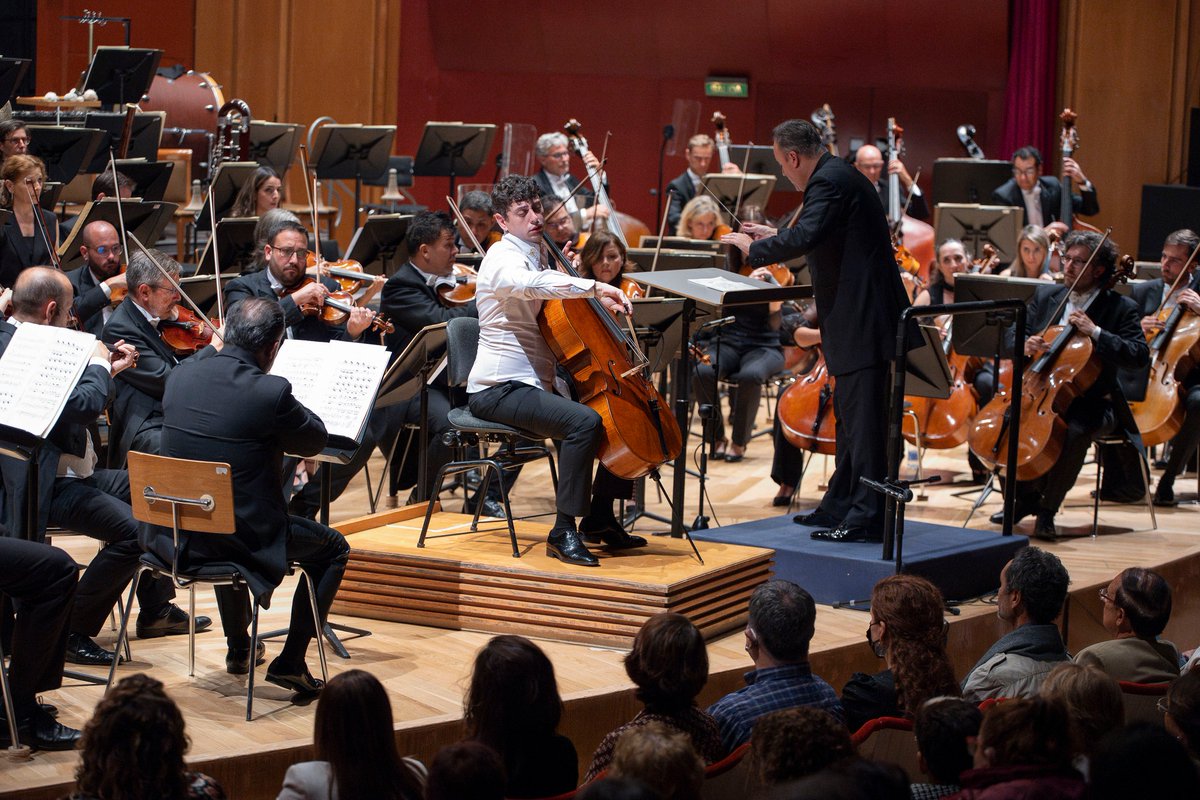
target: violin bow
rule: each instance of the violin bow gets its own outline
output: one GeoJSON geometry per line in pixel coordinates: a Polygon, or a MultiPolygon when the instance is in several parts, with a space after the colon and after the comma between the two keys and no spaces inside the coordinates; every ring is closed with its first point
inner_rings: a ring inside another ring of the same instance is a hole
{"type": "MultiPolygon", "coordinates": [[[[611,131],[607,131],[605,137],[604,142],[600,156],[600,163],[603,164],[607,162],[607,150],[611,135],[611,131]]],[[[607,195],[606,191],[597,197],[597,203],[602,199],[605,201],[605,205],[610,215],[614,214],[610,199],[607,195]]],[[[595,231],[596,221],[596,215],[594,212],[592,218],[589,222],[589,235],[595,231]]],[[[602,175],[602,170],[597,170],[597,176],[602,175]]],[[[601,179],[599,184],[603,185],[603,180],[601,179]]]]}
{"type": "Polygon", "coordinates": [[[26,177],[25,184],[30,197],[35,226],[40,232],[53,266],[61,271],[61,264],[57,249],[50,241],[48,231],[45,220],[41,217],[39,199],[33,189],[33,177],[26,177]]]}
{"type": "Polygon", "coordinates": [[[1170,291],[1162,299],[1155,313],[1156,317],[1161,312],[1170,296],[1175,293],[1181,281],[1188,272],[1189,267],[1193,264],[1200,250],[1200,244],[1197,244],[1189,256],[1180,272],[1172,283],[1170,291]]]}
{"type": "Polygon", "coordinates": [[[133,233],[128,233],[129,239],[133,241],[142,254],[154,265],[180,296],[196,314],[199,319],[208,327],[214,336],[224,341],[218,329],[200,309],[194,301],[186,292],[178,281],[166,270],[133,233]]]}
{"type": "Polygon", "coordinates": [[[456,203],[450,195],[445,196],[445,197],[457,220],[466,234],[471,244],[479,255],[484,255],[484,250],[465,219],[456,203]]]}
{"type": "Polygon", "coordinates": [[[307,156],[307,147],[305,143],[299,143],[299,150],[303,180],[307,199],[310,209],[310,215],[314,238],[315,258],[318,268],[318,275],[321,274],[320,266],[323,261],[320,240],[319,223],[316,204],[317,186],[317,180],[314,174],[311,187],[309,183],[309,166],[307,156]]]}
{"type": "MultiPolygon", "coordinates": [[[[584,181],[580,181],[571,191],[566,198],[562,199],[552,212],[547,212],[543,209],[546,218],[554,215],[570,201],[585,185],[584,181]]],[[[585,177],[589,180],[602,172],[607,160],[601,160],[598,167],[595,171],[588,173],[585,177]]]]}
{"type": "Polygon", "coordinates": [[[114,153],[110,146],[110,168],[112,175],[114,190],[116,194],[116,202],[119,230],[122,242],[122,247],[127,260],[129,256],[128,241],[124,223],[122,206],[114,153]]]}
{"type": "Polygon", "coordinates": [[[731,218],[731,222],[736,222],[740,230],[743,223],[733,211],[730,211],[721,199],[711,188],[707,183],[702,182],[702,185],[705,190],[720,206],[731,218]]]}
{"type": "Polygon", "coordinates": [[[668,187],[667,196],[668,202],[660,223],[655,251],[650,270],[651,272],[655,271],[663,245],[663,240],[668,216],[670,212],[670,205],[675,193],[674,187],[668,187]]]}
{"type": "Polygon", "coordinates": [[[1093,250],[1084,266],[1077,275],[1066,294],[1061,299],[1053,314],[1050,318],[1051,322],[1048,323],[1047,328],[1057,323],[1068,300],[1070,295],[1074,290],[1079,280],[1086,272],[1090,267],[1103,244],[1109,239],[1111,232],[1111,227],[1108,227],[1105,231],[1100,241],[1093,250]]]}
{"type": "MultiPolygon", "coordinates": [[[[749,142],[746,151],[743,162],[741,178],[739,180],[737,201],[735,204],[735,211],[731,216],[736,219],[740,212],[740,208],[742,203],[744,186],[745,184],[750,154],[753,146],[753,142],[749,142]]],[[[739,221],[739,229],[742,223],[739,221]]]]}

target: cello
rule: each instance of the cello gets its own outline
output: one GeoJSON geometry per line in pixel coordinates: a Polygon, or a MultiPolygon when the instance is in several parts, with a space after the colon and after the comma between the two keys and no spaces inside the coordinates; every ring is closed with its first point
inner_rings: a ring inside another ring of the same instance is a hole
{"type": "Polygon", "coordinates": [[[830,375],[822,352],[809,372],[786,388],[778,399],[776,410],[782,432],[787,441],[797,448],[824,455],[836,455],[836,422],[833,403],[833,395],[835,388],[835,378],[830,375]]]}
{"type": "MultiPolygon", "coordinates": [[[[538,314],[539,329],[557,359],[571,374],[578,392],[578,401],[600,414],[604,428],[597,456],[609,471],[620,478],[635,479],[650,474],[663,463],[676,457],[682,446],[682,437],[676,418],[669,413],[666,402],[643,372],[647,362],[631,335],[622,329],[596,298],[545,300],[538,314]]],[[[573,277],[580,277],[563,253],[543,230],[543,240],[562,270],[573,277]]]]}

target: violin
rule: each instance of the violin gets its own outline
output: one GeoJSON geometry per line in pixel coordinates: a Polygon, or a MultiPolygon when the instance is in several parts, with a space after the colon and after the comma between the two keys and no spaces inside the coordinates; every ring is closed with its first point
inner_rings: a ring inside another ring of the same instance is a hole
{"type": "MultiPolygon", "coordinates": [[[[320,304],[303,302],[298,307],[303,315],[318,317],[329,326],[345,325],[351,313],[356,307],[355,300],[350,292],[338,289],[329,293],[320,304]]],[[[394,325],[383,315],[376,313],[369,329],[389,334],[394,332],[394,325]]],[[[297,285],[284,291],[284,296],[290,295],[315,282],[316,278],[306,276],[297,285]]]]}
{"type": "Polygon", "coordinates": [[[646,287],[630,278],[625,277],[621,277],[618,287],[630,300],[644,298],[646,294],[646,287]]]}
{"type": "Polygon", "coordinates": [[[463,264],[454,263],[452,272],[455,282],[455,286],[440,285],[437,290],[441,302],[448,307],[465,305],[475,298],[476,290],[477,273],[474,269],[463,264]]]}
{"type": "Polygon", "coordinates": [[[199,316],[185,306],[176,305],[175,318],[170,320],[160,320],[158,328],[164,342],[178,355],[189,355],[212,343],[212,330],[208,325],[201,321],[199,316]]]}
{"type": "Polygon", "coordinates": [[[354,294],[372,284],[386,282],[385,276],[367,274],[360,263],[351,259],[344,259],[336,261],[326,261],[318,257],[313,251],[309,251],[306,261],[308,270],[315,269],[319,275],[331,278],[338,284],[340,290],[354,294]]]}
{"type": "Polygon", "coordinates": [[[969,272],[975,274],[993,274],[1000,262],[1000,257],[998,252],[992,244],[986,243],[982,248],[980,258],[974,259],[969,272]]]}
{"type": "MultiPolygon", "coordinates": [[[[795,279],[794,275],[788,267],[782,263],[773,263],[764,267],[770,271],[773,280],[780,286],[791,286],[795,279]]],[[[748,277],[757,268],[747,264],[740,268],[739,274],[748,277]]]]}

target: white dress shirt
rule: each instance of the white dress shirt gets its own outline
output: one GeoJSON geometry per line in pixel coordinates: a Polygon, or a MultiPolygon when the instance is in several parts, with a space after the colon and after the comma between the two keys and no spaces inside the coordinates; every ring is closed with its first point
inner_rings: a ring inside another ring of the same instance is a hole
{"type": "Polygon", "coordinates": [[[511,381],[518,381],[546,390],[553,389],[557,359],[541,334],[537,319],[543,300],[595,297],[595,280],[572,277],[556,270],[543,268],[540,246],[527,243],[507,232],[486,254],[480,266],[476,284],[476,297],[480,327],[480,338],[477,356],[469,377],[467,391],[473,393],[511,381]]]}
{"type": "Polygon", "coordinates": [[[1040,183],[1035,182],[1034,188],[1030,191],[1021,190],[1026,211],[1026,224],[1044,227],[1044,220],[1041,207],[1041,195],[1042,191],[1040,183]]]}
{"type": "Polygon", "coordinates": [[[569,173],[565,173],[561,175],[556,175],[546,172],[547,177],[553,191],[556,196],[565,201],[565,207],[569,214],[575,215],[579,213],[580,209],[576,202],[576,197],[572,196],[571,189],[567,180],[569,173]]]}
{"type": "MultiPolygon", "coordinates": [[[[1100,287],[1096,287],[1091,291],[1086,294],[1074,292],[1070,292],[1068,296],[1068,301],[1057,324],[1061,325],[1065,325],[1069,324],[1069,316],[1076,310],[1086,310],[1092,301],[1100,291],[1100,287]]],[[[1098,340],[1101,330],[1097,325],[1093,330],[1090,337],[1093,341],[1098,340]]]]}

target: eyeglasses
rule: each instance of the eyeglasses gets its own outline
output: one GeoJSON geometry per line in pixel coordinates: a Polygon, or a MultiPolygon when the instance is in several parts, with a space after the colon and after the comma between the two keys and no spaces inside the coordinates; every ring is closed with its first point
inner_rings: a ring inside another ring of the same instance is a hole
{"type": "Polygon", "coordinates": [[[106,256],[110,253],[117,255],[121,255],[124,251],[123,245],[118,244],[111,247],[102,245],[93,249],[99,256],[106,256]]]}
{"type": "Polygon", "coordinates": [[[291,260],[294,256],[302,260],[306,260],[309,252],[307,248],[273,248],[273,252],[278,253],[285,262],[291,260]]]}
{"type": "Polygon", "coordinates": [[[3,141],[7,143],[18,144],[28,144],[30,140],[29,136],[20,137],[16,136],[12,136],[3,141]]]}
{"type": "Polygon", "coordinates": [[[569,158],[570,154],[569,150],[564,150],[560,152],[551,152],[546,155],[550,158],[564,159],[569,158]]]}
{"type": "Polygon", "coordinates": [[[1156,703],[1156,709],[1161,713],[1165,714],[1169,713],[1167,699],[1165,696],[1158,699],[1156,703]]]}
{"type": "Polygon", "coordinates": [[[1103,602],[1115,602],[1109,593],[1107,587],[1101,587],[1098,591],[1099,596],[1103,602]]]}
{"type": "Polygon", "coordinates": [[[1038,174],[1038,167],[1029,167],[1024,169],[1014,168],[1012,171],[1014,176],[1023,177],[1031,177],[1038,174]]]}
{"type": "Polygon", "coordinates": [[[1064,268],[1073,265],[1083,266],[1087,264],[1087,259],[1078,258],[1068,256],[1061,258],[1061,262],[1064,268]]]}

